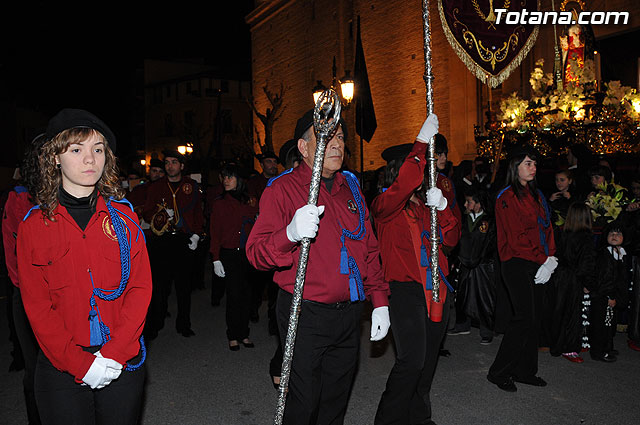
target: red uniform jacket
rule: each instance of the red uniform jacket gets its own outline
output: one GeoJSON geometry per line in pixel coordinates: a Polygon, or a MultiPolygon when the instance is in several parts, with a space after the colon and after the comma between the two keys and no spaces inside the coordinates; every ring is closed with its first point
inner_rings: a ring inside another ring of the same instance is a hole
{"type": "Polygon", "coordinates": [[[556,249],[553,230],[550,218],[542,205],[536,201],[528,190],[523,190],[524,194],[521,199],[517,198],[511,187],[507,187],[499,194],[496,201],[495,211],[497,230],[497,241],[500,260],[504,262],[514,257],[531,261],[541,265],[546,261],[547,257],[555,254],[556,249]],[[539,218],[549,224],[546,228],[539,222],[539,218]],[[543,241],[548,245],[548,253],[545,253],[543,241]],[[545,240],[541,240],[541,230],[545,240]]]}
{"type": "MultiPolygon", "coordinates": [[[[178,224],[178,228],[189,235],[202,233],[204,224],[203,208],[200,195],[199,186],[197,182],[189,177],[183,175],[176,193],[176,202],[180,219],[178,224]]],[[[166,176],[150,184],[143,211],[143,216],[146,222],[151,223],[153,215],[158,211],[158,207],[164,198],[167,208],[174,209],[172,190],[166,176]]]]}
{"type": "Polygon", "coordinates": [[[146,202],[147,192],[151,182],[146,182],[136,186],[133,190],[127,193],[126,197],[129,202],[133,205],[136,212],[139,208],[141,211],[146,202]]]}
{"type": "MultiPolygon", "coordinates": [[[[253,266],[261,270],[277,269],[274,275],[274,281],[285,291],[293,293],[299,256],[298,244],[290,242],[286,235],[286,227],[291,221],[296,210],[306,204],[311,180],[311,169],[303,162],[289,173],[281,175],[264,191],[260,203],[260,213],[247,242],[247,256],[253,266]]],[[[331,193],[321,184],[317,205],[325,205],[325,210],[320,219],[319,229],[316,237],[311,244],[303,296],[304,299],[325,303],[332,303],[350,300],[348,275],[340,274],[341,226],[351,231],[357,229],[359,219],[357,211],[353,212],[350,208],[355,206],[352,194],[345,177],[336,172],[331,193]]],[[[380,266],[378,244],[371,227],[366,209],[365,224],[366,235],[360,240],[346,239],[346,246],[349,253],[356,261],[362,277],[365,293],[375,307],[388,305],[388,284],[384,282],[380,266]]]]}
{"type": "MultiPolygon", "coordinates": [[[[457,200],[454,183],[448,177],[441,173],[437,173],[436,187],[440,189],[447,200],[447,205],[457,220],[457,231],[459,235],[461,230],[462,217],[460,208],[457,202],[457,200]]],[[[457,243],[457,239],[455,245],[450,245],[445,240],[444,245],[450,248],[454,248],[457,243]]]]}
{"type": "MultiPolygon", "coordinates": [[[[107,290],[117,289],[121,279],[121,270],[119,246],[103,197],[98,197],[96,211],[83,232],[63,206],[58,206],[54,214],[55,222],[44,218],[39,210],[32,211],[29,217],[19,225],[17,249],[20,287],[25,309],[35,335],[44,354],[58,370],[70,373],[80,383],[96,356],[81,349],[90,346],[90,324],[88,318],[91,309],[90,300],[93,289],[89,269],[95,286],[107,290]]],[[[130,277],[123,294],[111,302],[95,297],[102,321],[110,328],[111,338],[100,350],[104,357],[114,359],[123,365],[137,355],[140,349],[139,339],[143,329],[152,290],[151,272],[144,237],[135,224],[139,220],[128,206],[112,202],[113,207],[126,214],[131,220],[123,220],[131,233],[131,258],[130,277]]]]}
{"type": "Polygon", "coordinates": [[[19,287],[17,258],[16,253],[16,246],[18,229],[20,224],[27,213],[33,205],[29,200],[28,193],[24,187],[18,186],[15,190],[11,191],[5,204],[2,225],[3,242],[5,255],[5,260],[9,276],[14,286],[19,287]]]}
{"type": "Polygon", "coordinates": [[[230,249],[245,248],[246,241],[251,231],[258,210],[255,198],[251,198],[250,203],[242,203],[229,194],[225,194],[214,201],[212,207],[212,212],[210,222],[210,250],[213,261],[220,260],[219,256],[220,248],[226,248],[230,249]]]}
{"type": "Polygon", "coordinates": [[[259,201],[268,183],[269,179],[261,173],[248,179],[247,183],[248,191],[249,195],[253,197],[259,201]]]}
{"type": "MultiPolygon", "coordinates": [[[[411,211],[405,210],[405,206],[418,186],[422,185],[426,159],[426,144],[415,142],[411,152],[401,167],[394,183],[384,192],[374,199],[371,208],[378,235],[385,280],[403,282],[410,281],[421,282],[424,288],[426,300],[431,300],[431,290],[426,291],[426,276],[427,268],[420,266],[421,242],[425,245],[426,251],[430,256],[430,243],[428,235],[420,240],[423,229],[430,233],[430,209],[423,204],[411,203],[411,211]]],[[[450,207],[438,212],[438,221],[442,236],[442,244],[455,247],[460,237],[460,228],[458,220],[450,207]]],[[[448,273],[448,260],[439,246],[439,266],[446,276],[448,273]]],[[[440,287],[440,295],[443,302],[446,298],[447,288],[443,282],[440,287]]]]}

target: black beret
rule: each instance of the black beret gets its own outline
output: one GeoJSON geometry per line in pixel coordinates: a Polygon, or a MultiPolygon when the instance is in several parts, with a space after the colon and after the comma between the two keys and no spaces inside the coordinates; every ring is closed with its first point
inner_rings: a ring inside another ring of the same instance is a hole
{"type": "Polygon", "coordinates": [[[58,112],[48,123],[46,130],[47,139],[51,139],[63,131],[72,128],[91,128],[101,133],[106,140],[111,150],[115,152],[116,148],[116,139],[114,134],[104,122],[90,112],[80,109],[65,108],[58,112]]]}
{"type": "MultiPolygon", "coordinates": [[[[300,139],[307,129],[313,125],[313,109],[309,109],[297,122],[294,134],[294,138],[296,141],[300,139]]],[[[347,128],[345,120],[341,117],[339,121],[343,131],[345,142],[347,138],[347,128]]]]}
{"type": "Polygon", "coordinates": [[[151,158],[149,166],[151,167],[155,167],[164,169],[164,162],[156,158],[151,158]]]}
{"type": "Polygon", "coordinates": [[[412,149],[414,144],[412,143],[403,144],[392,146],[384,150],[381,155],[384,160],[388,162],[398,159],[404,159],[408,156],[412,149]]]}
{"type": "Polygon", "coordinates": [[[163,152],[164,158],[170,157],[178,159],[180,163],[185,163],[186,160],[184,156],[179,151],[175,150],[164,150],[163,152]]]}
{"type": "Polygon", "coordinates": [[[528,155],[531,159],[537,160],[540,156],[536,149],[530,145],[526,144],[522,145],[516,145],[508,149],[507,156],[509,161],[516,158],[523,158],[528,155]]]}
{"type": "Polygon", "coordinates": [[[233,176],[247,180],[250,176],[249,170],[235,163],[226,163],[222,168],[220,172],[222,176],[233,176]]]}
{"type": "Polygon", "coordinates": [[[448,149],[447,140],[444,135],[438,133],[434,136],[435,140],[435,151],[436,155],[442,153],[448,153],[448,149]]]}
{"type": "Polygon", "coordinates": [[[261,161],[268,158],[272,158],[277,160],[278,162],[279,160],[279,158],[274,152],[269,150],[260,154],[257,154],[256,157],[259,161],[261,161]]]}
{"type": "Polygon", "coordinates": [[[297,152],[297,143],[298,139],[291,139],[287,141],[281,146],[281,147],[279,151],[279,160],[281,164],[286,166],[287,160],[290,154],[293,150],[294,148],[297,152]]]}

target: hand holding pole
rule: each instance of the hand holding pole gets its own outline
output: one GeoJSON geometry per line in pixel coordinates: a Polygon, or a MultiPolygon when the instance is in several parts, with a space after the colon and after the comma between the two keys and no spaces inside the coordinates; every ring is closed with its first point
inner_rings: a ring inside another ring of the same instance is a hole
{"type": "MultiPolygon", "coordinates": [[[[314,109],[314,130],[316,137],[316,148],[307,205],[316,205],[318,198],[323,166],[323,162],[327,144],[331,139],[340,121],[341,104],[338,96],[331,88],[322,93],[317,102],[314,109]]],[[[303,290],[310,247],[310,238],[304,237],[300,242],[300,250],[299,259],[286,338],[283,354],[283,359],[277,406],[274,425],[282,425],[287,393],[297,329],[302,300],[303,290]]]]}

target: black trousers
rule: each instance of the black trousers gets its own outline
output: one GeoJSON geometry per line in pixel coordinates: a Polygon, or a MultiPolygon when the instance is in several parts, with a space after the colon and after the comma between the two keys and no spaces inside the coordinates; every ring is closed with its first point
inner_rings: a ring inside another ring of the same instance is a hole
{"type": "Polygon", "coordinates": [[[263,301],[265,290],[270,281],[272,281],[273,271],[266,271],[258,270],[252,267],[251,268],[251,275],[252,273],[251,282],[251,316],[258,317],[258,311],[263,301]]]}
{"type": "Polygon", "coordinates": [[[596,357],[600,357],[609,352],[613,349],[613,340],[615,335],[619,312],[616,306],[613,310],[613,315],[610,326],[605,325],[605,320],[608,302],[607,297],[591,297],[590,312],[590,326],[589,333],[590,355],[596,357]]]}
{"type": "Polygon", "coordinates": [[[130,372],[123,370],[119,378],[113,381],[105,388],[98,390],[93,390],[88,386],[84,386],[75,382],[74,377],[67,373],[57,370],[41,351],[38,356],[35,374],[35,392],[42,423],[46,425],[133,425],[137,424],[141,409],[145,376],[145,365],[136,371],[130,372]]]}
{"type": "Polygon", "coordinates": [[[428,315],[423,285],[416,282],[390,282],[391,296],[389,300],[390,306],[390,317],[396,349],[396,360],[388,378],[385,390],[379,403],[375,419],[375,425],[388,424],[431,424],[431,415],[430,390],[438,360],[440,346],[446,331],[453,293],[448,294],[443,307],[442,319],[439,323],[431,321],[428,315]]]}
{"type": "Polygon", "coordinates": [[[14,287],[12,306],[16,335],[20,344],[24,361],[25,370],[23,381],[23,389],[25,397],[26,406],[28,421],[29,425],[35,425],[41,423],[36,403],[34,389],[34,377],[39,347],[25,312],[21,297],[21,293],[19,289],[14,287]]]}
{"type": "Polygon", "coordinates": [[[510,377],[518,377],[523,379],[535,376],[538,370],[538,346],[539,316],[537,312],[541,311],[543,291],[534,290],[534,278],[539,266],[533,262],[518,258],[513,258],[501,264],[502,273],[506,291],[511,305],[512,315],[507,325],[502,341],[495,359],[489,370],[489,375],[500,380],[510,377]]]}
{"type": "MultiPolygon", "coordinates": [[[[330,305],[303,301],[298,321],[297,332],[283,423],[287,425],[334,425],[343,424],[350,392],[358,359],[360,336],[360,322],[364,303],[344,303],[330,305]]],[[[283,348],[285,343],[292,299],[292,295],[281,290],[277,302],[277,317],[283,348]]]]}
{"type": "Polygon", "coordinates": [[[228,249],[222,248],[220,251],[220,259],[225,270],[225,276],[223,279],[225,285],[226,297],[226,312],[227,338],[230,340],[241,340],[249,336],[249,325],[251,302],[251,266],[247,259],[245,250],[228,249]]]}
{"type": "Polygon", "coordinates": [[[174,235],[168,234],[161,236],[153,235],[147,239],[147,243],[152,271],[153,285],[152,297],[147,318],[147,323],[145,333],[156,333],[164,326],[164,322],[168,309],[168,299],[174,282],[175,286],[178,311],[176,321],[176,329],[180,332],[191,328],[190,314],[192,285],[191,278],[196,254],[188,248],[189,241],[187,235],[183,233],[178,233],[174,235]]]}

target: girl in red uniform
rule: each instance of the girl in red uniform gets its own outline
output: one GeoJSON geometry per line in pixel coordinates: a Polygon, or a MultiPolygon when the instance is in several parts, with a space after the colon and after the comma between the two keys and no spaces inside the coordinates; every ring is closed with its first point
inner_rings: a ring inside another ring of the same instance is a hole
{"type": "Polygon", "coordinates": [[[538,312],[541,307],[543,291],[534,290],[534,285],[546,283],[557,266],[557,259],[553,256],[555,252],[555,243],[548,205],[543,195],[536,187],[536,154],[532,149],[519,148],[511,154],[507,171],[506,181],[507,185],[498,195],[495,209],[498,249],[503,280],[510,304],[512,315],[507,325],[499,350],[487,376],[488,380],[503,390],[515,393],[517,389],[513,381],[538,386],[545,386],[546,382],[536,375],[538,367],[537,359],[538,347],[537,341],[539,322],[538,312]]]}
{"type": "Polygon", "coordinates": [[[240,343],[247,348],[253,348],[254,345],[249,338],[249,324],[251,305],[251,290],[250,271],[252,266],[248,262],[245,250],[246,242],[253,225],[258,209],[256,200],[248,195],[246,182],[237,166],[231,164],[224,167],[221,172],[223,179],[224,193],[213,202],[210,224],[211,245],[210,246],[215,274],[224,280],[227,297],[226,313],[227,331],[228,342],[230,350],[235,351],[240,350],[240,343]]]}
{"type": "Polygon", "coordinates": [[[437,116],[431,115],[425,122],[414,144],[399,145],[388,149],[382,155],[388,162],[385,175],[386,190],[374,199],[371,209],[378,236],[385,281],[389,282],[391,292],[389,311],[397,353],[396,362],[390,374],[376,414],[375,424],[433,424],[429,394],[437,362],[440,345],[446,330],[450,299],[446,277],[448,269],[447,260],[441,245],[456,246],[460,236],[459,223],[441,190],[437,188],[429,189],[425,200],[425,173],[427,143],[437,132],[438,127],[437,116]],[[441,240],[439,248],[440,304],[432,304],[432,283],[430,265],[430,212],[429,205],[437,206],[441,240]]]}
{"type": "Polygon", "coordinates": [[[145,350],[141,334],[151,294],[151,275],[144,237],[137,225],[138,219],[130,205],[123,197],[114,154],[115,136],[102,121],[87,111],[65,108],[49,121],[40,159],[41,180],[35,196],[36,206],[29,213],[19,227],[17,249],[19,279],[24,307],[40,347],[35,373],[35,395],[43,424],[88,424],[92,423],[137,424],[142,398],[145,350]]]}

